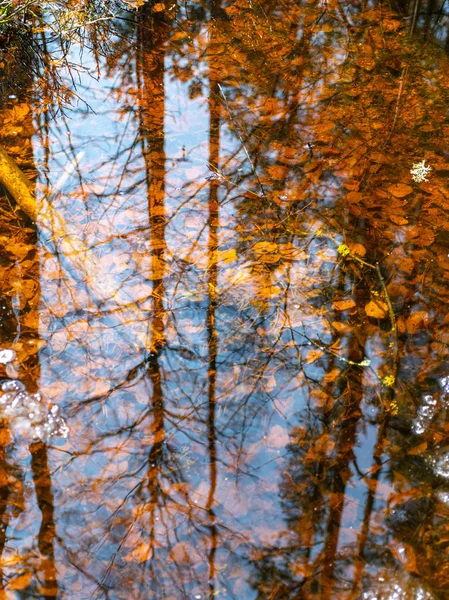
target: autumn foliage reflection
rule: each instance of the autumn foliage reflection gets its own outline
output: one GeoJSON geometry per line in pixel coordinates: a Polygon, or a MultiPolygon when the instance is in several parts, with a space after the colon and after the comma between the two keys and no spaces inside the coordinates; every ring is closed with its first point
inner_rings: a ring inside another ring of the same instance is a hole
{"type": "MultiPolygon", "coordinates": [[[[17,554],[38,565],[16,588],[75,599],[80,589],[97,598],[322,598],[349,599],[386,597],[401,585],[401,598],[433,598],[448,592],[447,515],[443,470],[447,436],[445,393],[441,384],[447,353],[447,227],[446,154],[447,58],[432,45],[411,37],[410,22],[376,2],[233,2],[146,3],[114,22],[114,38],[92,37],[93,57],[82,58],[93,72],[100,65],[99,81],[79,74],[76,90],[85,103],[53,118],[58,102],[13,102],[4,110],[2,142],[26,170],[22,152],[7,144],[33,116],[38,128],[23,137],[35,144],[39,164],[38,191],[51,207],[52,227],[38,221],[39,251],[34,226],[18,213],[3,241],[8,257],[3,265],[5,306],[0,326],[5,342],[21,351],[22,375],[68,410],[71,439],[52,448],[32,443],[29,463],[11,460],[6,422],[0,445],[0,518],[7,527],[23,490],[21,480],[33,481],[36,502],[29,515],[39,515],[36,558],[19,541],[17,554]],[[412,425],[426,393],[437,407],[421,433],[412,425]],[[428,182],[413,182],[411,165],[425,159],[432,169],[428,182]]],[[[0,550],[8,546],[8,527],[0,530],[0,550]]],[[[11,586],[5,561],[2,581],[11,586]]]]}

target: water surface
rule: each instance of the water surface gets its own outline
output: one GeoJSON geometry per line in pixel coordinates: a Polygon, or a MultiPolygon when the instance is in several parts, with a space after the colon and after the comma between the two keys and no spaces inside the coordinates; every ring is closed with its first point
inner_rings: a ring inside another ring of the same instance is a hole
{"type": "Polygon", "coordinates": [[[430,40],[411,35],[410,18],[373,2],[241,2],[201,2],[146,5],[110,24],[107,43],[98,36],[70,47],[71,71],[61,68],[59,86],[43,68],[39,79],[28,70],[0,107],[0,142],[33,181],[41,213],[34,224],[5,193],[0,218],[2,305],[0,309],[1,348],[15,350],[18,364],[3,375],[18,380],[64,411],[70,434],[41,440],[6,417],[0,431],[0,575],[5,598],[191,599],[224,598],[243,600],[445,598],[449,591],[448,325],[449,271],[448,57],[430,40]],[[424,160],[431,169],[423,181],[409,172],[424,160]]]}

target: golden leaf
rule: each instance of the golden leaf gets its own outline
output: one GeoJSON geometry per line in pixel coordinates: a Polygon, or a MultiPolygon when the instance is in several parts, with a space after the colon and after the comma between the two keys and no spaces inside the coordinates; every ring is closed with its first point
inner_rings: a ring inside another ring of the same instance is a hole
{"type": "Polygon", "coordinates": [[[386,315],[388,308],[387,304],[385,302],[378,300],[374,300],[376,301],[371,301],[365,306],[365,310],[366,314],[370,317],[378,318],[382,318],[386,315]]]}
{"type": "Polygon", "coordinates": [[[32,572],[28,572],[18,576],[14,579],[9,581],[8,585],[8,589],[15,590],[22,590],[26,589],[29,585],[31,581],[32,577],[32,572]]]}
{"type": "Polygon", "coordinates": [[[270,253],[275,252],[278,250],[278,246],[276,243],[270,242],[259,242],[255,244],[253,248],[255,253],[258,255],[266,254],[270,253]]]}
{"type": "Polygon", "coordinates": [[[253,249],[255,253],[261,262],[269,263],[273,263],[278,261],[280,257],[278,244],[271,242],[259,242],[254,245],[253,249]]]}
{"type": "Polygon", "coordinates": [[[237,254],[235,248],[230,249],[226,250],[221,250],[217,252],[217,258],[218,262],[225,263],[229,263],[234,261],[237,260],[237,254]]]}
{"type": "Polygon", "coordinates": [[[350,309],[356,306],[355,300],[351,299],[346,299],[344,300],[336,301],[332,303],[332,308],[333,306],[334,310],[341,311],[350,309]]]}

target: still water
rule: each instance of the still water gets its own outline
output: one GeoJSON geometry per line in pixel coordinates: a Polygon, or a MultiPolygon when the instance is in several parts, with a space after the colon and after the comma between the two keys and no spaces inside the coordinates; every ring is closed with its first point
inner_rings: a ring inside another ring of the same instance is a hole
{"type": "Polygon", "coordinates": [[[236,0],[228,2],[147,3],[115,20],[95,23],[66,43],[64,56],[50,34],[35,33],[37,40],[48,35],[43,61],[36,66],[20,44],[4,49],[3,70],[14,53],[21,74],[5,73],[0,111],[0,144],[31,181],[37,211],[20,210],[12,193],[3,192],[0,216],[0,386],[0,598],[82,599],[389,600],[431,600],[449,597],[449,311],[449,147],[449,59],[442,49],[445,20],[398,12],[374,2],[236,0]]]}

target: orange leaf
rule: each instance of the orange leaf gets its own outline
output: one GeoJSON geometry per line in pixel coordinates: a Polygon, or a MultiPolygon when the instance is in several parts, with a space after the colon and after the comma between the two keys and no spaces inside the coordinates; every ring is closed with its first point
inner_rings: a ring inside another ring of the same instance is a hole
{"type": "Polygon", "coordinates": [[[310,395],[312,401],[316,407],[321,408],[327,407],[328,403],[331,398],[330,396],[323,391],[318,389],[316,389],[311,391],[310,395]]]}
{"type": "Polygon", "coordinates": [[[146,561],[150,559],[152,555],[152,549],[150,545],[146,542],[142,542],[123,559],[127,562],[134,562],[141,563],[146,561]]]}
{"type": "Polygon", "coordinates": [[[362,199],[362,195],[360,192],[354,191],[352,191],[348,193],[345,198],[346,198],[347,202],[352,203],[357,203],[361,201],[362,199]]]}
{"type": "Polygon", "coordinates": [[[352,255],[356,255],[362,257],[366,255],[366,250],[365,248],[362,244],[356,243],[353,244],[349,244],[348,248],[349,246],[352,255]]]}
{"type": "Polygon", "coordinates": [[[349,309],[355,307],[356,305],[355,301],[352,299],[344,299],[346,300],[342,300],[333,302],[332,306],[334,310],[341,311],[349,309]]]}
{"type": "Polygon", "coordinates": [[[27,573],[20,575],[8,583],[8,589],[15,590],[22,590],[26,589],[29,585],[31,581],[32,577],[32,572],[27,572],[27,573]]]}
{"type": "Polygon", "coordinates": [[[408,333],[411,334],[415,333],[425,322],[428,318],[428,313],[424,311],[416,311],[409,316],[406,321],[406,325],[408,333]]]}
{"type": "Polygon", "coordinates": [[[321,350],[317,349],[313,350],[310,350],[305,361],[308,365],[309,364],[313,362],[322,356],[325,353],[321,350]]]}
{"type": "Polygon", "coordinates": [[[386,315],[388,308],[387,304],[385,302],[378,300],[374,301],[370,301],[365,307],[366,314],[370,317],[378,318],[382,318],[386,315]]]}
{"type": "Polygon", "coordinates": [[[402,198],[412,193],[413,189],[412,187],[406,184],[398,183],[394,184],[391,184],[387,189],[390,194],[397,198],[402,198]]]}
{"type": "Polygon", "coordinates": [[[424,453],[427,449],[427,442],[425,441],[420,444],[408,450],[407,454],[413,456],[418,455],[418,456],[424,453]]]}
{"type": "Polygon", "coordinates": [[[404,225],[408,224],[408,220],[405,218],[398,215],[390,215],[390,217],[389,217],[392,222],[398,225],[404,225]]]}

